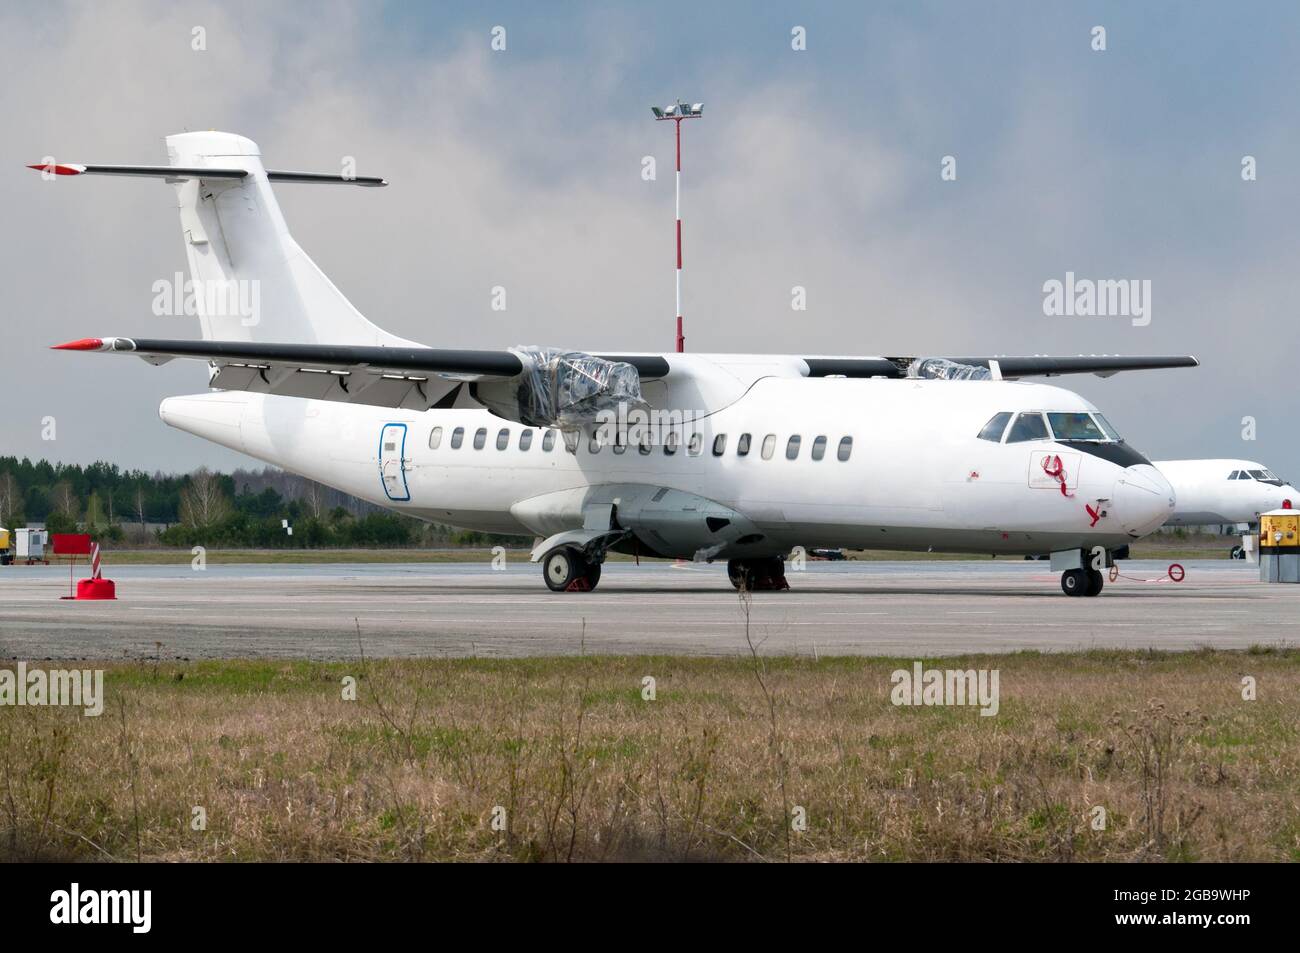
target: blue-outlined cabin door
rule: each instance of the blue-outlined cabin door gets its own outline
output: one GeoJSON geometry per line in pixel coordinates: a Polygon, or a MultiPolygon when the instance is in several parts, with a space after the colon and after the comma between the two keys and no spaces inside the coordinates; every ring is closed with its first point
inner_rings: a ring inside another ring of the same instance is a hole
{"type": "Polygon", "coordinates": [[[379,448],[379,469],[384,491],[389,500],[403,502],[411,500],[406,478],[409,462],[405,455],[407,425],[398,423],[384,424],[381,432],[379,448]]]}

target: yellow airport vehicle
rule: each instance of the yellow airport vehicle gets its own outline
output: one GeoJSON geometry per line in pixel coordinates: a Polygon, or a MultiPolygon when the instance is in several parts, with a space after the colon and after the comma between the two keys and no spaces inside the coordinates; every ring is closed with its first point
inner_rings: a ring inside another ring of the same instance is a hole
{"type": "Polygon", "coordinates": [[[0,528],[0,565],[8,565],[13,562],[12,542],[10,530],[0,528]]]}

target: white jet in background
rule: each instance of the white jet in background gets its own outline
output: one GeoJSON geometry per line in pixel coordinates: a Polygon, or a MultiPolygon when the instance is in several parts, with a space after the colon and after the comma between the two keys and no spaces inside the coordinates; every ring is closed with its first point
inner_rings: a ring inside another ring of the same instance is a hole
{"type": "Polygon", "coordinates": [[[158,410],[167,424],[415,518],[488,532],[534,535],[545,582],[555,592],[593,589],[607,552],[725,563],[737,588],[785,588],[784,559],[795,546],[1004,554],[1049,553],[1066,594],[1096,596],[1112,551],[1157,529],[1174,509],[1170,483],[1083,398],[1065,389],[1012,378],[1196,366],[1192,356],[912,357],[652,353],[633,354],[526,347],[495,350],[435,349],[388,333],[361,315],[293,240],[282,216],[271,183],[387,184],[380,179],[265,170],[257,144],[236,135],[212,132],[169,136],[167,166],[33,165],[51,175],[102,174],[161,178],[175,186],[191,280],[203,290],[258,282],[259,315],[199,313],[201,341],[89,337],[60,348],[135,355],[154,365],[184,357],[208,363],[210,392],[166,399],[158,410]],[[601,415],[630,410],[653,415],[634,437],[601,415]]]}
{"type": "MultiPolygon", "coordinates": [[[[1300,491],[1258,462],[1234,459],[1203,459],[1193,460],[1154,461],[1154,466],[1168,479],[1176,493],[1176,505],[1173,513],[1165,523],[1169,526],[1195,526],[1217,524],[1257,524],[1261,513],[1276,509],[1300,506],[1300,491]]],[[[1233,546],[1232,558],[1246,558],[1243,546],[1233,546]]]]}

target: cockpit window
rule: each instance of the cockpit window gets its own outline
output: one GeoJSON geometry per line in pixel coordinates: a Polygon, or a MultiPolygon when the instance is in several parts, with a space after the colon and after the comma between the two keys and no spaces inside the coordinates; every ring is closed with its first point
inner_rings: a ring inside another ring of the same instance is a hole
{"type": "Polygon", "coordinates": [[[1234,470],[1228,477],[1229,480],[1235,480],[1239,478],[1240,471],[1234,470]]]}
{"type": "Polygon", "coordinates": [[[1090,440],[1099,441],[1109,439],[1088,413],[1052,413],[1048,412],[1047,416],[1056,440],[1090,440]]]}
{"type": "Polygon", "coordinates": [[[1256,480],[1280,486],[1282,482],[1271,471],[1260,469],[1253,469],[1248,471],[1249,475],[1256,480]]]}
{"type": "Polygon", "coordinates": [[[1048,431],[1042,415],[1038,413],[1021,413],[1012,426],[1007,438],[1007,443],[1044,439],[1048,439],[1048,431]]]}
{"type": "Polygon", "coordinates": [[[1092,415],[1094,420],[1100,427],[1108,439],[1118,442],[1122,442],[1123,438],[1102,414],[1097,413],[1092,415]]]}
{"type": "Polygon", "coordinates": [[[984,426],[978,434],[978,438],[994,442],[1000,442],[1004,432],[1012,414],[1008,412],[1002,412],[993,416],[984,426]]]}

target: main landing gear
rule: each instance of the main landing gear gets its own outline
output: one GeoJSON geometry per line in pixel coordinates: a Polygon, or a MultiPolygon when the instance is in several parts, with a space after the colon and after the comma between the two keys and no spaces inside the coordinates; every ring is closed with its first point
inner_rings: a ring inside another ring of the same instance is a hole
{"type": "Polygon", "coordinates": [[[1104,577],[1101,571],[1090,568],[1085,569],[1078,568],[1065,571],[1061,578],[1061,588],[1067,596],[1098,596],[1102,590],[1104,583],[1104,577]]]}
{"type": "Polygon", "coordinates": [[[570,546],[559,546],[549,552],[542,560],[543,573],[547,587],[556,592],[583,592],[595,590],[601,575],[601,562],[586,557],[578,548],[570,546]]]}
{"type": "Polygon", "coordinates": [[[743,589],[749,591],[782,591],[790,588],[785,576],[785,568],[783,558],[773,557],[742,559],[733,559],[728,562],[728,576],[733,586],[739,591],[743,589]]]}

